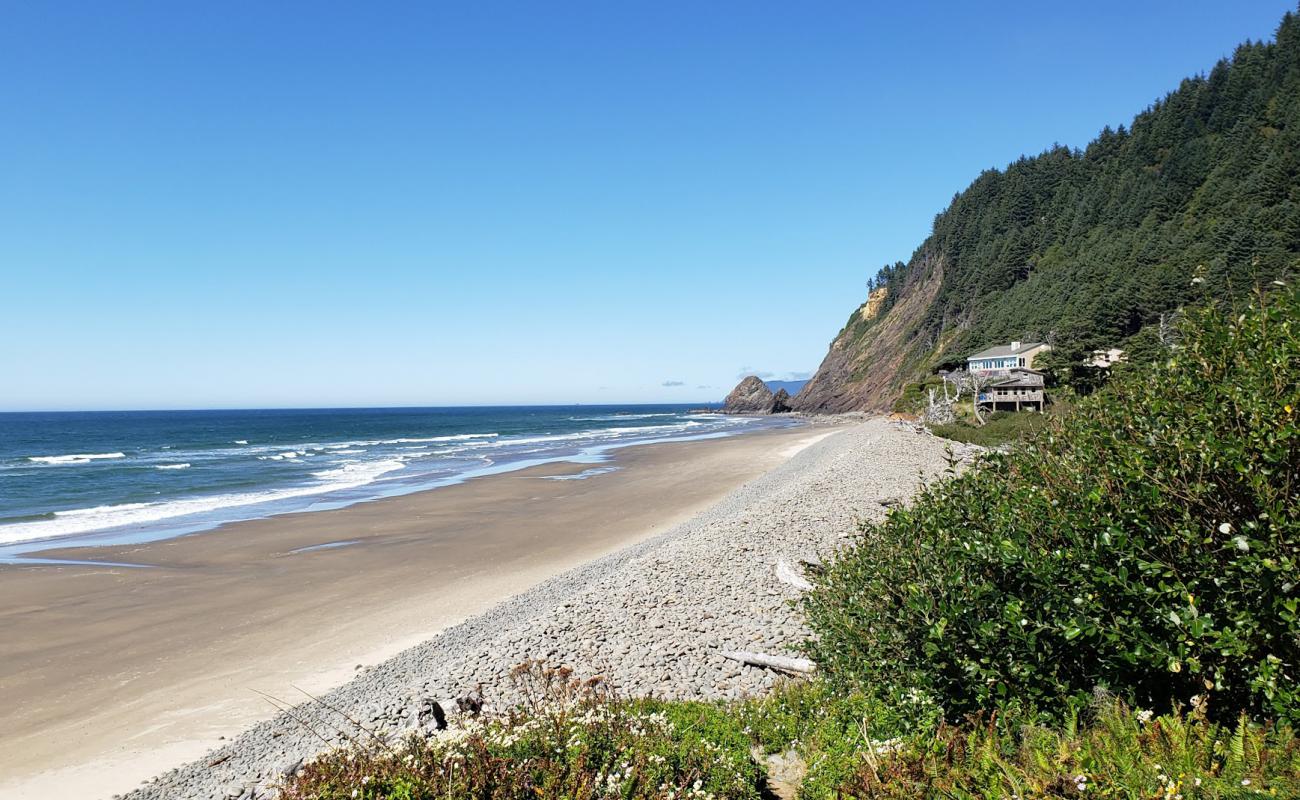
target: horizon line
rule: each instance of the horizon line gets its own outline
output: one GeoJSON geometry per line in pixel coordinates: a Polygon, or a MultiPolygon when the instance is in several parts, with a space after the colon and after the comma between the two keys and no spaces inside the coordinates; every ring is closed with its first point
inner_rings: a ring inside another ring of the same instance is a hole
{"type": "Polygon", "coordinates": [[[348,406],[344,405],[302,406],[295,405],[275,406],[217,406],[197,408],[110,408],[64,409],[0,409],[0,414],[74,414],[97,413],[184,413],[230,411],[349,411],[382,410],[462,409],[479,408],[566,408],[586,406],[677,406],[703,404],[722,405],[723,399],[671,402],[607,402],[537,403],[489,403],[446,405],[364,405],[348,406]]]}

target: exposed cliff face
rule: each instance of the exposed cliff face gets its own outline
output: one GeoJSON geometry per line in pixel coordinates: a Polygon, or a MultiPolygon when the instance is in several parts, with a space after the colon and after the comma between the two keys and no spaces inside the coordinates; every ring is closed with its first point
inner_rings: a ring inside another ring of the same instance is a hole
{"type": "Polygon", "coordinates": [[[725,413],[769,413],[772,408],[774,397],[772,392],[761,379],[756,376],[748,376],[739,383],[725,399],[723,409],[725,413]]]}
{"type": "Polygon", "coordinates": [[[882,314],[879,309],[884,298],[873,291],[872,299],[855,311],[844,328],[832,343],[829,351],[815,375],[793,400],[794,410],[818,413],[833,413],[864,410],[873,411],[887,410],[910,375],[924,365],[928,342],[921,333],[920,323],[933,303],[943,280],[942,263],[936,259],[925,259],[899,294],[897,301],[882,314]]]}

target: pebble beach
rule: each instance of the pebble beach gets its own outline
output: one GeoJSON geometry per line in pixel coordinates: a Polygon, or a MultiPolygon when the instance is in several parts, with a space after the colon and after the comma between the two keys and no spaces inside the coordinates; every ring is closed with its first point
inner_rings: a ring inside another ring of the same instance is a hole
{"type": "Polygon", "coordinates": [[[826,560],[849,541],[863,521],[877,518],[949,467],[949,449],[961,461],[974,451],[877,417],[846,424],[842,421],[807,439],[782,463],[731,492],[714,505],[659,535],[559,575],[379,664],[360,670],[354,679],[317,700],[300,703],[289,713],[259,724],[198,760],[150,780],[127,796],[133,800],[177,800],[181,798],[273,798],[282,778],[326,747],[321,734],[341,745],[365,730],[399,736],[431,723],[426,709],[435,700],[480,692],[487,712],[510,707],[517,699],[509,675],[514,666],[529,659],[572,668],[577,676],[601,676],[623,694],[702,699],[736,698],[763,692],[780,678],[775,672],[738,663],[721,655],[732,650],[791,656],[808,633],[794,604],[800,592],[777,567],[826,560]]]}

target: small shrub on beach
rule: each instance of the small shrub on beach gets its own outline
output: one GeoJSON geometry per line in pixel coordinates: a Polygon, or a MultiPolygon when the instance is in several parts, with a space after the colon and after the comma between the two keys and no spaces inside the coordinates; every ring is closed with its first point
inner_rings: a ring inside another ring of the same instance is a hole
{"type": "Polygon", "coordinates": [[[859,752],[850,774],[830,791],[802,792],[804,798],[852,797],[867,800],[912,800],[916,798],[1021,798],[1114,798],[1164,800],[1203,798],[1263,798],[1300,796],[1300,742],[1289,728],[1254,724],[1244,717],[1222,725],[1209,722],[1201,712],[1158,716],[1132,711],[1114,700],[1104,700],[1087,725],[1070,718],[1060,727],[1048,728],[1013,720],[998,724],[978,719],[959,726],[942,724],[932,731],[859,752]]]}
{"type": "Polygon", "coordinates": [[[464,726],[429,738],[415,736],[397,745],[337,750],[306,766],[283,791],[284,800],[430,800],[448,798],[490,800],[617,798],[758,798],[762,775],[749,754],[751,743],[738,721],[716,704],[616,699],[597,681],[577,682],[566,669],[548,669],[532,662],[521,666],[517,676],[530,688],[529,701],[499,718],[467,721],[464,726]]]}
{"type": "Polygon", "coordinates": [[[1285,721],[1300,717],[1300,322],[1300,294],[1281,287],[1238,314],[1212,307],[1189,313],[1179,347],[1145,373],[1129,372],[1009,453],[989,455],[975,468],[925,489],[910,508],[896,510],[882,523],[867,526],[853,548],[831,565],[805,603],[816,638],[808,647],[812,656],[841,686],[868,686],[888,697],[920,691],[953,715],[1019,707],[1060,719],[1102,686],[1133,703],[1162,710],[1207,695],[1211,713],[1248,712],[1285,721]]]}

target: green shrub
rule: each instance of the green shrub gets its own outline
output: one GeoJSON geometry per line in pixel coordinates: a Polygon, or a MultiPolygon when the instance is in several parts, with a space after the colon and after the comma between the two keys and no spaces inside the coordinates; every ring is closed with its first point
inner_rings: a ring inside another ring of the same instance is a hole
{"type": "Polygon", "coordinates": [[[1019,441],[1046,427],[1050,418],[1049,414],[1024,411],[1016,413],[998,411],[989,416],[984,425],[978,425],[968,419],[962,419],[949,424],[932,426],[931,431],[938,436],[960,442],[992,447],[1019,441]]]}
{"type": "Polygon", "coordinates": [[[852,773],[829,791],[806,784],[801,798],[860,798],[864,800],[949,798],[1104,798],[1159,799],[1300,797],[1300,743],[1290,728],[1251,724],[1245,717],[1224,725],[1213,724],[1198,712],[1151,717],[1133,712],[1115,701],[1105,701],[1091,722],[1082,726],[1072,720],[1055,730],[1034,725],[971,723],[959,726],[942,725],[933,731],[858,754],[852,773]]]}
{"type": "Polygon", "coordinates": [[[414,736],[396,745],[368,741],[329,753],[307,766],[284,787],[281,797],[287,800],[431,800],[447,798],[475,798],[479,800],[584,800],[588,798],[758,798],[763,775],[750,754],[751,742],[738,719],[720,704],[614,699],[597,683],[577,683],[565,669],[547,669],[531,662],[520,667],[519,676],[538,687],[532,702],[503,716],[481,721],[471,720],[461,729],[430,738],[414,736]]]}
{"type": "Polygon", "coordinates": [[[1211,713],[1242,710],[1294,721],[1300,713],[1300,525],[1297,520],[1300,474],[1300,340],[1300,297],[1288,288],[1260,298],[1240,316],[1212,308],[1186,315],[1180,348],[1146,374],[1131,373],[1080,404],[1023,445],[923,491],[913,506],[865,528],[859,542],[830,568],[804,602],[817,638],[808,650],[840,685],[868,685],[888,695],[925,692],[952,714],[1019,706],[1059,717],[1100,685],[1139,705],[1162,708],[1208,694],[1211,713]]]}
{"type": "Polygon", "coordinates": [[[906,414],[918,414],[925,410],[928,404],[929,392],[931,388],[940,393],[943,380],[939,375],[932,375],[927,377],[922,381],[905,384],[899,397],[892,406],[892,412],[906,414]]]}

